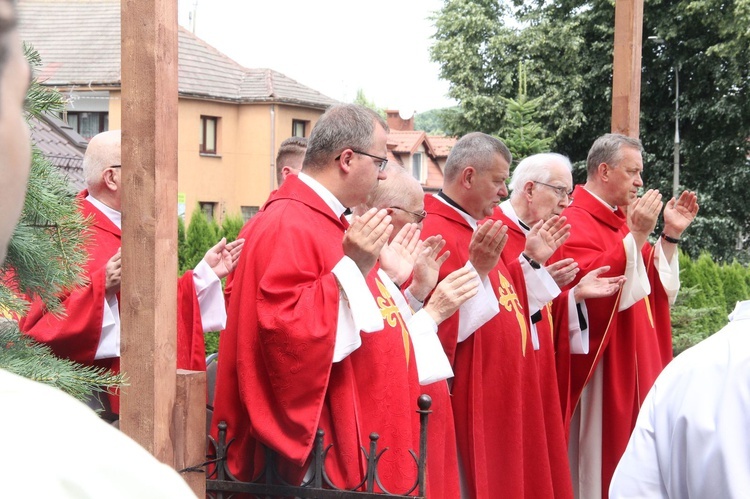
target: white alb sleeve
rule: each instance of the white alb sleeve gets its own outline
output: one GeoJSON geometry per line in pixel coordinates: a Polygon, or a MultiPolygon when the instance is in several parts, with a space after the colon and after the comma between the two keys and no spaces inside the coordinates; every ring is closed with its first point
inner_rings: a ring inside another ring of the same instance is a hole
{"type": "Polygon", "coordinates": [[[193,280],[200,310],[203,332],[219,331],[225,329],[227,317],[225,303],[221,285],[221,281],[205,260],[201,260],[195,268],[193,272],[193,280]]]}
{"type": "MultiPolygon", "coordinates": [[[[464,341],[469,337],[478,329],[499,313],[499,304],[491,283],[487,276],[482,281],[477,276],[475,279],[479,282],[478,293],[474,296],[462,304],[459,309],[459,319],[458,342],[464,341]]],[[[467,262],[464,268],[475,270],[471,262],[467,262]]]]}
{"type": "Polygon", "coordinates": [[[360,331],[371,333],[383,330],[383,318],[362,274],[357,266],[351,258],[344,256],[336,265],[332,271],[338,282],[340,287],[338,315],[336,337],[334,349],[333,362],[339,362],[345,358],[361,345],[360,331]]]}
{"type": "Polygon", "coordinates": [[[118,357],[120,356],[120,325],[119,306],[116,294],[105,294],[103,308],[103,314],[101,332],[99,342],[95,356],[95,360],[118,357]]]}
{"type": "Polygon", "coordinates": [[[628,234],[623,240],[623,243],[626,255],[626,268],[624,273],[626,280],[623,286],[618,310],[622,311],[627,309],[650,294],[651,290],[646,268],[640,251],[632,234],[628,234]]]}

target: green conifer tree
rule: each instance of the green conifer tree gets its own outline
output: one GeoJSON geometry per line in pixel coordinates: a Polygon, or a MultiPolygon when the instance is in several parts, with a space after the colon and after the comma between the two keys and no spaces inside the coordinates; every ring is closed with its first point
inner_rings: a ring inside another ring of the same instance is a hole
{"type": "Polygon", "coordinates": [[[535,154],[549,151],[552,138],[545,137],[543,128],[536,121],[538,110],[542,102],[541,98],[530,99],[527,94],[527,79],[525,65],[522,61],[519,65],[519,87],[517,99],[501,98],[506,104],[506,122],[501,132],[503,141],[508,147],[511,152],[516,163],[525,157],[535,154]]]}
{"type": "Polygon", "coordinates": [[[226,238],[227,242],[231,242],[237,239],[238,235],[244,224],[244,221],[241,215],[237,214],[238,215],[228,215],[224,217],[221,227],[220,236],[226,238]]]}
{"type": "MultiPolygon", "coordinates": [[[[84,283],[83,267],[88,256],[84,250],[86,222],[77,210],[74,195],[65,181],[34,146],[27,193],[21,219],[11,239],[6,260],[0,268],[0,367],[16,374],[60,388],[79,398],[84,398],[94,391],[101,391],[121,383],[122,377],[113,375],[106,370],[84,367],[71,361],[58,358],[46,347],[21,334],[15,318],[22,316],[29,307],[25,297],[40,298],[51,313],[64,314],[58,295],[84,283]]],[[[62,98],[59,93],[41,86],[34,77],[27,95],[27,118],[62,109],[62,98]]],[[[24,47],[27,58],[34,69],[40,66],[39,54],[30,47],[24,47]]]]}
{"type": "Polygon", "coordinates": [[[205,215],[197,204],[191,216],[185,239],[184,262],[185,267],[180,270],[189,270],[194,268],[201,260],[207,251],[219,241],[219,226],[214,222],[209,223],[205,215]]]}

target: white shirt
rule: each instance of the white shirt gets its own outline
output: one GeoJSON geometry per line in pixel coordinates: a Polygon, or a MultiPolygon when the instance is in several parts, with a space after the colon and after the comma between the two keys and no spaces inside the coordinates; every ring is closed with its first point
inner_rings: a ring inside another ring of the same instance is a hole
{"type": "MultiPolygon", "coordinates": [[[[207,263],[202,259],[193,272],[193,280],[199,304],[203,331],[206,332],[222,330],[226,325],[226,310],[220,280],[207,263]]],[[[115,293],[107,293],[104,298],[104,302],[101,333],[95,359],[111,358],[120,356],[120,326],[119,303],[115,293]]],[[[113,223],[117,228],[121,230],[121,213],[109,207],[89,194],[86,199],[113,223]]]]}
{"type": "Polygon", "coordinates": [[[0,434],[5,452],[0,453],[0,497],[11,498],[19,497],[69,499],[93,498],[128,499],[175,499],[196,497],[182,478],[170,467],[160,462],[133,440],[99,418],[90,408],[59,390],[15,375],[0,369],[0,434]]]}
{"type": "Polygon", "coordinates": [[[610,489],[610,498],[733,498],[750,497],[750,300],[737,304],[730,317],[730,323],[717,333],[676,357],[663,371],[646,397],[627,448],[614,474],[610,489]]]}

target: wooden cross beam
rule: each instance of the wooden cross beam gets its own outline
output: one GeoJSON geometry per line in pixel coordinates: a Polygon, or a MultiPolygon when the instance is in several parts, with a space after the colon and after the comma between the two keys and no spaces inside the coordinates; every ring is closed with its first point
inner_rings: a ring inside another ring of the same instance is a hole
{"type": "MultiPolygon", "coordinates": [[[[163,462],[179,469],[200,464],[205,454],[205,373],[176,372],[177,295],[177,196],[178,32],[176,0],[121,0],[122,150],[122,216],[121,368],[128,378],[128,386],[122,390],[120,419],[121,429],[163,462]]],[[[190,472],[186,477],[198,496],[205,495],[205,475],[190,472]]]]}
{"type": "Polygon", "coordinates": [[[618,133],[633,137],[639,137],[640,92],[641,84],[641,60],[643,17],[643,0],[616,0],[612,97],[612,120],[611,129],[613,133],[618,133]]]}

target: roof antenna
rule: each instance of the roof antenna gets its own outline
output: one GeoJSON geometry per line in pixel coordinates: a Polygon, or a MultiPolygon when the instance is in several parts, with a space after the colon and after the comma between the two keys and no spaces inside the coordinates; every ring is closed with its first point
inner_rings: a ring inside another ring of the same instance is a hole
{"type": "Polygon", "coordinates": [[[189,13],[189,22],[190,28],[192,33],[195,34],[196,28],[196,22],[197,12],[198,0],[193,0],[193,5],[191,10],[189,13]]]}

